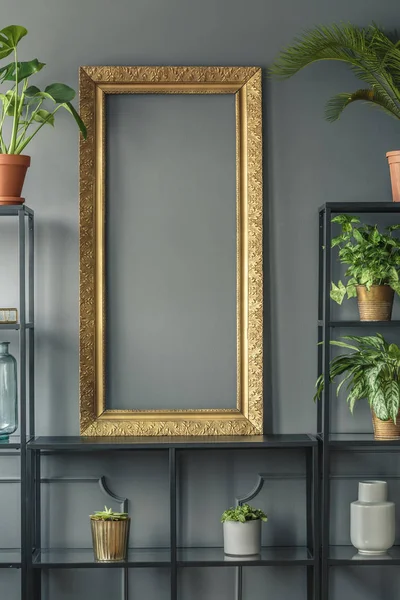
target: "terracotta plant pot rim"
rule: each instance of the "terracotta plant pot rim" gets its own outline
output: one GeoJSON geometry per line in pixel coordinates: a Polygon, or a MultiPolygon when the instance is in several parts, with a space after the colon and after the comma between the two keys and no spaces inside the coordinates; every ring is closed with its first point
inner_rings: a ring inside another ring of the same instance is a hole
{"type": "Polygon", "coordinates": [[[27,155],[4,154],[0,154],[0,164],[24,166],[29,167],[31,162],[31,157],[27,155]]]}

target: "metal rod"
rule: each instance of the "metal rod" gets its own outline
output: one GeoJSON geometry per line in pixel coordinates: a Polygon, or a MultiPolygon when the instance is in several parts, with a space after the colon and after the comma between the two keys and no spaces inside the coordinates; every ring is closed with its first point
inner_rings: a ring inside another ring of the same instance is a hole
{"type": "Polygon", "coordinates": [[[313,490],[313,546],[314,568],[313,576],[314,578],[314,599],[317,600],[320,598],[320,561],[321,553],[320,532],[321,522],[320,499],[320,453],[319,451],[320,445],[319,445],[312,448],[312,468],[313,490]]]}
{"type": "Polygon", "coordinates": [[[177,515],[177,503],[176,499],[177,495],[176,459],[176,448],[169,448],[169,477],[170,499],[170,535],[171,569],[170,575],[171,579],[171,587],[170,600],[177,600],[177,521],[176,523],[177,515]]]}
{"type": "Polygon", "coordinates": [[[330,359],[330,330],[329,326],[330,318],[330,292],[331,270],[331,212],[329,208],[325,209],[323,224],[324,226],[324,247],[325,258],[324,262],[323,295],[323,340],[324,344],[323,359],[324,386],[323,403],[323,467],[322,500],[323,507],[322,530],[322,598],[327,600],[329,587],[329,569],[328,565],[330,529],[329,525],[330,505],[330,485],[329,476],[330,466],[329,445],[330,423],[330,383],[329,379],[330,359]]]}
{"type": "Polygon", "coordinates": [[[35,376],[34,327],[34,217],[32,213],[28,218],[28,321],[33,326],[28,329],[28,378],[29,400],[29,414],[28,433],[31,437],[35,435],[35,405],[34,401],[35,387],[35,376]]]}
{"type": "Polygon", "coordinates": [[[27,414],[26,399],[26,290],[26,235],[25,212],[21,210],[18,213],[18,243],[19,265],[19,313],[20,317],[19,340],[19,383],[20,409],[19,427],[21,439],[20,460],[21,490],[20,488],[21,498],[21,600],[28,600],[27,561],[27,546],[26,542],[27,538],[27,472],[26,449],[27,430],[26,421],[27,414]]]}
{"type": "MultiPolygon", "coordinates": [[[[312,453],[311,449],[306,449],[305,457],[306,469],[306,529],[307,549],[314,557],[313,514],[313,493],[312,493],[314,484],[312,476],[312,453]]],[[[314,568],[308,565],[307,570],[307,600],[314,600],[314,568]]]]}
{"type": "MultiPolygon", "coordinates": [[[[41,454],[40,450],[34,452],[34,464],[35,468],[34,475],[34,521],[35,525],[34,532],[34,549],[41,550],[41,454]]],[[[41,600],[41,584],[42,582],[40,569],[33,569],[34,581],[34,600],[41,600]]]]}
{"type": "MultiPolygon", "coordinates": [[[[323,286],[324,264],[324,251],[323,247],[324,241],[324,213],[320,211],[319,216],[318,254],[318,321],[322,320],[323,316],[323,286]]],[[[322,327],[317,327],[317,377],[321,375],[323,368],[323,347],[321,343],[323,339],[323,331],[322,327]]],[[[317,402],[317,432],[322,433],[322,402],[321,400],[317,402]]]]}

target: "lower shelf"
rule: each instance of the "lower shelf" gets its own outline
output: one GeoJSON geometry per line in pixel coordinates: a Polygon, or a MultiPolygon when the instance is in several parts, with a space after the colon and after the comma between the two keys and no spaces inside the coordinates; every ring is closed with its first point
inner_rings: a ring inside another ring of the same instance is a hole
{"type": "MultiPolygon", "coordinates": [[[[222,548],[177,548],[177,567],[208,567],[261,566],[289,566],[314,565],[314,560],[306,547],[273,547],[263,548],[260,555],[248,557],[240,557],[226,556],[222,548]]],[[[31,566],[36,569],[69,568],[120,568],[171,567],[171,554],[169,549],[129,549],[127,560],[111,563],[99,562],[95,561],[92,549],[41,549],[34,552],[31,566]]]]}
{"type": "Polygon", "coordinates": [[[127,560],[107,563],[103,562],[97,562],[94,558],[93,549],[43,549],[34,551],[32,568],[46,569],[55,568],[110,568],[133,567],[139,568],[144,567],[169,567],[171,563],[171,558],[169,549],[129,549],[127,560]]]}
{"type": "Polygon", "coordinates": [[[21,551],[18,549],[0,549],[0,568],[21,568],[21,551]]]}
{"type": "Polygon", "coordinates": [[[177,563],[180,567],[203,566],[221,566],[225,567],[240,566],[260,566],[313,565],[313,558],[306,547],[262,547],[260,555],[244,557],[238,556],[229,556],[224,554],[223,548],[178,548],[177,557],[177,563]]]}
{"type": "Polygon", "coordinates": [[[378,565],[383,566],[400,565],[400,546],[395,546],[389,550],[386,555],[362,555],[357,553],[356,549],[352,546],[330,546],[329,552],[328,563],[332,566],[346,565],[350,566],[366,565],[371,566],[378,565]]]}

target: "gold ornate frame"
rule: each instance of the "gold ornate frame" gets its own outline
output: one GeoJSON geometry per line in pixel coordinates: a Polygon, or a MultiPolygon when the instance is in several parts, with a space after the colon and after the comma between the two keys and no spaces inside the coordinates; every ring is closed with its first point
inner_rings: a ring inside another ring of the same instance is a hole
{"type": "Polygon", "coordinates": [[[249,435],[262,433],[263,419],[263,338],[262,227],[262,130],[261,69],[256,67],[141,67],[89,66],[80,68],[80,112],[88,130],[87,140],[81,139],[80,154],[80,430],[82,435],[105,436],[144,435],[249,435]],[[106,94],[133,94],[138,93],[185,94],[234,94],[236,99],[237,228],[237,409],[171,410],[111,410],[106,408],[105,393],[105,251],[104,229],[105,209],[105,137],[106,125],[105,102],[106,94]]]}

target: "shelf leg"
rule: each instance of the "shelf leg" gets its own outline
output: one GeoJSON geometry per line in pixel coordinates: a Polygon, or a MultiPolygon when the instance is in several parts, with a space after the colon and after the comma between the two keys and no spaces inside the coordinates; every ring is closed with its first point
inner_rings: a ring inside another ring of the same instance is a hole
{"type": "Polygon", "coordinates": [[[177,503],[176,499],[177,495],[176,459],[176,448],[169,448],[169,476],[170,498],[170,540],[171,562],[171,566],[170,581],[171,585],[170,592],[170,600],[177,600],[177,503]]]}

